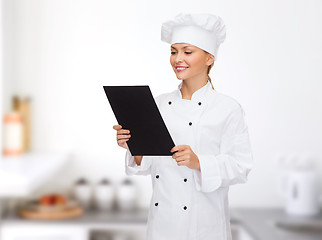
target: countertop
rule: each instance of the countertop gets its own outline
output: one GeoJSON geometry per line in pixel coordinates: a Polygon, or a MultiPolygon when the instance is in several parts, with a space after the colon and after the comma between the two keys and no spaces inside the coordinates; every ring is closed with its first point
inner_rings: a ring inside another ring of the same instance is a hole
{"type": "Polygon", "coordinates": [[[291,216],[286,214],[283,209],[271,208],[266,209],[260,208],[256,209],[231,209],[231,223],[240,223],[251,236],[256,240],[322,240],[322,214],[312,217],[291,216]],[[276,223],[286,224],[291,229],[284,229],[277,226],[276,227],[276,223]]]}
{"type": "MultiPolygon", "coordinates": [[[[232,225],[239,225],[245,229],[254,240],[322,240],[322,214],[312,217],[300,217],[290,216],[284,213],[283,209],[273,208],[263,209],[265,208],[247,208],[233,208],[231,211],[231,221],[232,225]],[[287,230],[276,226],[277,222],[291,224],[292,230],[287,230]]],[[[127,213],[125,212],[112,211],[107,213],[95,211],[88,211],[82,216],[76,219],[48,221],[34,220],[29,220],[21,219],[15,216],[7,216],[2,219],[2,226],[26,224],[53,224],[51,223],[72,224],[81,225],[85,227],[100,228],[115,224],[121,225],[127,228],[130,226],[140,226],[145,227],[148,213],[148,209],[139,209],[139,210],[127,213]]]]}
{"type": "Polygon", "coordinates": [[[53,223],[76,224],[82,225],[103,224],[139,224],[146,225],[148,213],[148,209],[137,209],[137,210],[126,212],[118,211],[114,210],[105,212],[97,210],[86,210],[82,216],[74,218],[69,219],[53,220],[44,220],[24,219],[19,217],[15,214],[10,213],[2,217],[2,225],[13,224],[31,224],[36,223],[49,224],[53,223]]]}

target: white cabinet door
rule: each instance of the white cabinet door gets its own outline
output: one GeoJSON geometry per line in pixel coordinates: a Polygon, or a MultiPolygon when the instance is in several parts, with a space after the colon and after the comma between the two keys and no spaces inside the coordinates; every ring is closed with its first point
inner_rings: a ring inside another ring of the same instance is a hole
{"type": "Polygon", "coordinates": [[[67,225],[51,225],[51,226],[39,224],[25,225],[13,225],[1,226],[1,240],[88,240],[87,237],[88,234],[87,231],[84,227],[67,225]]]}

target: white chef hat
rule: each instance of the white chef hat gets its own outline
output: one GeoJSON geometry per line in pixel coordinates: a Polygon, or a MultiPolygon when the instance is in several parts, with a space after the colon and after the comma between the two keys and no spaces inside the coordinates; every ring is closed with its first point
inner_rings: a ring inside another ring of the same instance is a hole
{"type": "Polygon", "coordinates": [[[203,13],[199,14],[191,14],[179,13],[173,20],[169,20],[163,23],[161,29],[161,40],[171,44],[178,43],[187,43],[195,46],[206,51],[211,54],[217,59],[218,50],[221,43],[223,43],[226,37],[226,28],[224,23],[222,19],[218,16],[203,13]]]}

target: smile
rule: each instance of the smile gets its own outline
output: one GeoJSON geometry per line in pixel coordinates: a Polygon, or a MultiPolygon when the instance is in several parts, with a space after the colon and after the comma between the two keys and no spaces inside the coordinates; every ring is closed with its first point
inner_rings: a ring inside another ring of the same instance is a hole
{"type": "Polygon", "coordinates": [[[176,67],[176,70],[179,72],[181,72],[187,69],[189,67],[176,67]]]}

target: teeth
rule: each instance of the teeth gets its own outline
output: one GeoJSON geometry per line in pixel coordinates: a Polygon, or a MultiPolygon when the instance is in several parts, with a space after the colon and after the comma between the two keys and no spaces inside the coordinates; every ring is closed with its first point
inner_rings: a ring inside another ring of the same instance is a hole
{"type": "Polygon", "coordinates": [[[177,70],[182,70],[187,68],[178,67],[177,70]]]}

